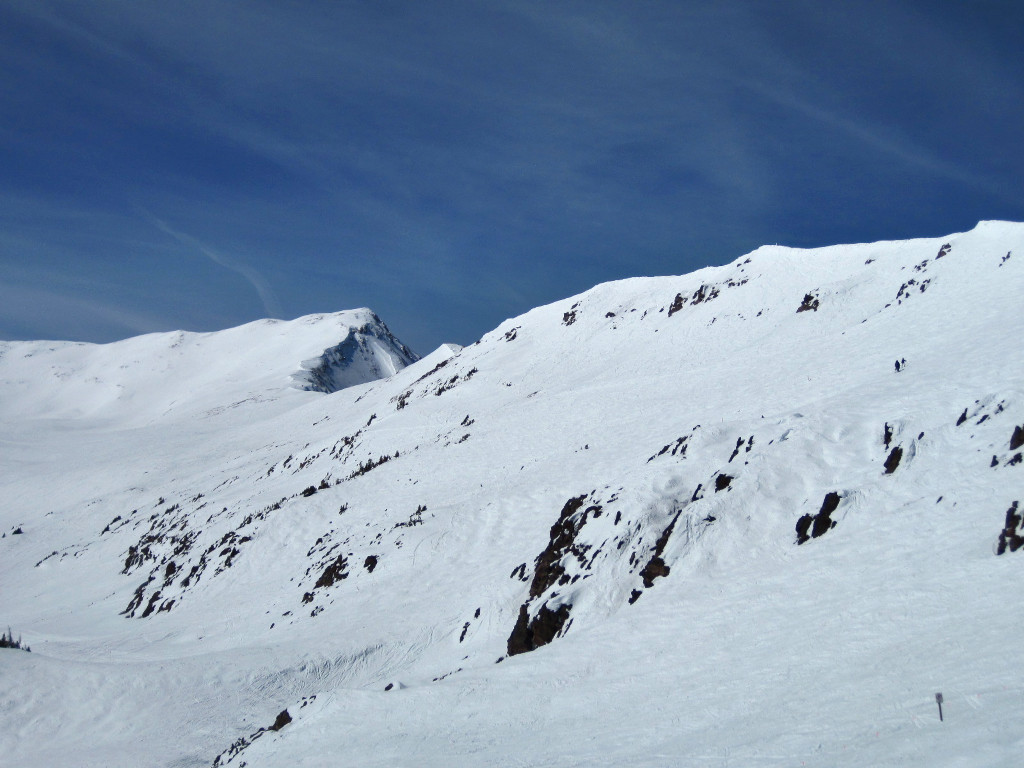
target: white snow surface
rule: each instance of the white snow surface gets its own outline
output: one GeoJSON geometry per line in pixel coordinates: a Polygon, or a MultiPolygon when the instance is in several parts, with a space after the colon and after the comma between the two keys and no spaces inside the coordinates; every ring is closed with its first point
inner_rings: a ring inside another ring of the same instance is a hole
{"type": "Polygon", "coordinates": [[[21,766],[1017,766],[1024,746],[1024,679],[1016,659],[1024,616],[1022,532],[1007,510],[1024,501],[1024,466],[1013,436],[1024,429],[1024,350],[1019,333],[1024,282],[1024,224],[984,221],[970,232],[938,238],[803,250],[766,246],[729,264],[678,277],[638,278],[610,283],[507,321],[469,348],[446,347],[388,376],[383,335],[368,334],[365,383],[334,376],[322,391],[299,392],[288,378],[375,318],[363,310],[283,323],[266,321],[215,334],[158,334],[102,346],[46,342],[0,343],[0,621],[33,650],[0,649],[0,763],[21,766]],[[529,625],[536,649],[510,656],[510,638],[521,644],[529,625]]]}

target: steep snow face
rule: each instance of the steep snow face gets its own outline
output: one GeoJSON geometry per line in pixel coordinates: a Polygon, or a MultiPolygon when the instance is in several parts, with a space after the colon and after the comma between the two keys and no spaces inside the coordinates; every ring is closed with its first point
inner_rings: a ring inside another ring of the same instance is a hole
{"type": "MultiPolygon", "coordinates": [[[[302,393],[145,421],[117,414],[100,421],[39,418],[48,406],[70,408],[48,388],[26,385],[19,409],[4,407],[0,436],[0,619],[33,650],[0,652],[0,750],[18,765],[624,765],[709,764],[841,766],[1015,764],[1021,745],[1017,727],[1024,691],[1006,658],[1019,641],[1024,489],[1024,353],[1018,329],[1024,274],[1024,224],[986,221],[970,232],[943,238],[802,250],[766,246],[727,265],[687,275],[613,282],[509,320],[468,348],[440,350],[389,377],[322,396],[302,393]],[[939,722],[934,694],[945,694],[945,722],[939,722]]],[[[19,363],[9,377],[33,379],[19,363]]]]}
{"type": "Polygon", "coordinates": [[[338,344],[326,349],[318,356],[302,362],[302,371],[293,375],[297,388],[329,394],[348,387],[391,376],[419,358],[416,354],[398,340],[375,314],[371,313],[371,320],[359,326],[350,328],[346,337],[338,344]]]}
{"type": "Polygon", "coordinates": [[[263,320],[215,333],[173,332],[147,335],[103,345],[62,342],[0,342],[0,419],[46,418],[59,419],[103,418],[118,423],[129,417],[147,420],[162,419],[174,414],[198,414],[286,397],[292,388],[331,392],[394,374],[416,358],[369,308],[303,317],[290,321],[263,320]]]}

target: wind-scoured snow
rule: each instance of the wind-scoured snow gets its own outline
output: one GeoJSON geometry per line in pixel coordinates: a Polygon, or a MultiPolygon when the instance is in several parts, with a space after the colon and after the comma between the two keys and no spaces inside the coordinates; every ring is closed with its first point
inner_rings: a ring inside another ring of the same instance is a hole
{"type": "Polygon", "coordinates": [[[337,344],[324,350],[316,357],[303,361],[301,371],[292,376],[299,388],[328,394],[342,389],[393,375],[419,358],[411,350],[399,341],[376,315],[365,309],[348,314],[369,313],[370,317],[361,324],[350,329],[346,337],[337,344]]]}
{"type": "Polygon", "coordinates": [[[99,348],[46,342],[0,346],[0,616],[33,650],[0,649],[0,753],[25,766],[611,765],[1016,765],[1024,740],[1018,721],[1024,690],[1012,658],[1019,638],[1024,534],[1024,351],[1019,341],[1024,224],[985,221],[970,232],[941,238],[800,250],[766,246],[727,265],[683,276],[621,280],[511,319],[469,347],[442,349],[382,379],[357,384],[317,366],[353,360],[379,377],[401,345],[309,337],[303,324],[253,324],[246,336],[176,359],[174,374],[132,368],[136,358],[167,360],[171,336],[142,337],[99,348]],[[323,394],[288,389],[297,360],[321,359],[302,366],[323,394]]]}

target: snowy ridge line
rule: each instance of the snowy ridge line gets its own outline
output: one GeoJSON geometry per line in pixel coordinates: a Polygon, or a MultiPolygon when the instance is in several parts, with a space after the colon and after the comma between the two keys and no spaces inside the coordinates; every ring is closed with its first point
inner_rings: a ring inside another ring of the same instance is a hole
{"type": "Polygon", "coordinates": [[[0,359],[0,420],[33,417],[83,420],[104,419],[119,425],[132,420],[136,425],[163,422],[172,417],[218,416],[237,409],[245,413],[264,404],[287,400],[296,388],[326,392],[373,381],[397,372],[417,358],[370,309],[306,316],[291,321],[263,320],[214,333],[179,332],[151,334],[102,345],[60,342],[4,342],[5,353],[0,359]]]}

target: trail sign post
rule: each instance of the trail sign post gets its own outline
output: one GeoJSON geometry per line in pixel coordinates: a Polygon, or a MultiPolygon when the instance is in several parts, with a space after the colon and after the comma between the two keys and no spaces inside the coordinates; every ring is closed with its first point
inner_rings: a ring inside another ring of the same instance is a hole
{"type": "Polygon", "coordinates": [[[935,699],[937,703],[939,711],[940,722],[944,721],[943,720],[943,715],[942,710],[943,696],[941,692],[935,694],[935,699]]]}

